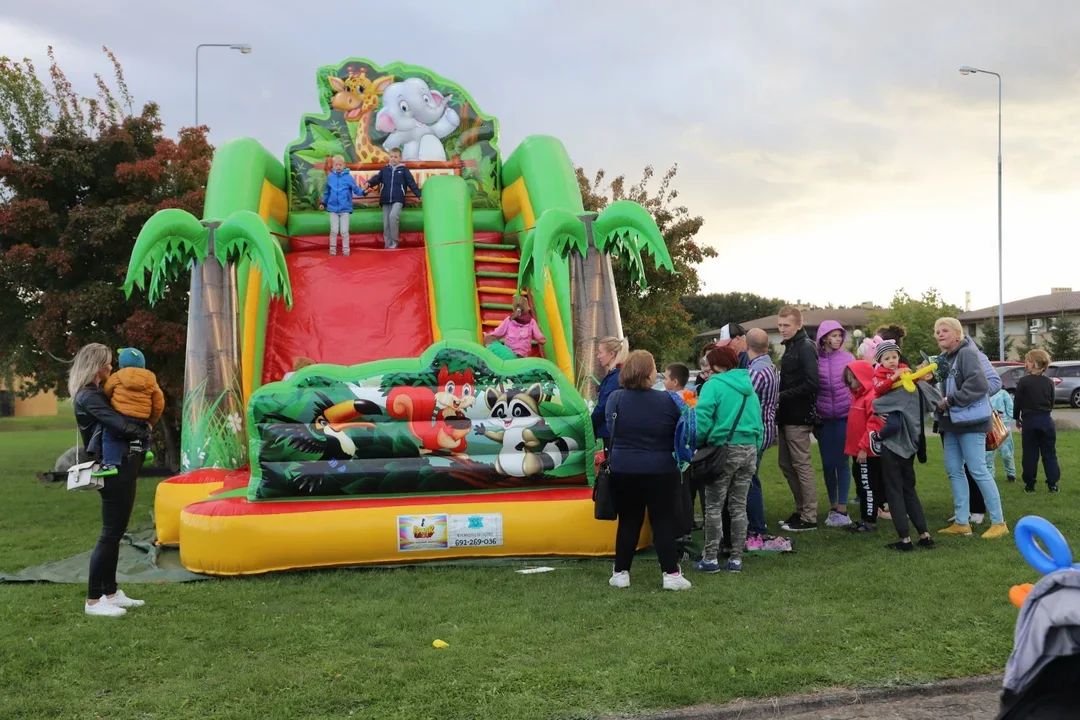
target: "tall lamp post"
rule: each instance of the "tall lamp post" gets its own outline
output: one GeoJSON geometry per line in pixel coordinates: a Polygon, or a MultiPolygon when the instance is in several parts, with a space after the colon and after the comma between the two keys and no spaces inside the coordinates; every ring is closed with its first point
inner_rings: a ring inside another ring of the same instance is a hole
{"type": "Polygon", "coordinates": [[[998,322],[999,344],[999,360],[1005,361],[1004,311],[1003,294],[1002,231],[1002,156],[1001,147],[1002,85],[1001,74],[968,66],[962,66],[958,71],[963,75],[982,73],[997,76],[998,84],[998,147],[997,166],[998,188],[998,244],[999,266],[999,305],[998,322]]]}
{"type": "Polygon", "coordinates": [[[242,43],[206,43],[197,45],[195,57],[195,126],[199,126],[198,117],[199,94],[198,90],[199,76],[199,51],[205,47],[223,47],[238,51],[242,54],[250,54],[252,49],[250,44],[242,43]]]}

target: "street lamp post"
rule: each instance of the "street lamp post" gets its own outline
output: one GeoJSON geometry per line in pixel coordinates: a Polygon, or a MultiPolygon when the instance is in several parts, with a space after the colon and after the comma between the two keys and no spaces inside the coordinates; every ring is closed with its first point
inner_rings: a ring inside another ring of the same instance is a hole
{"type": "Polygon", "coordinates": [[[997,158],[998,200],[998,244],[999,266],[999,305],[998,322],[999,344],[999,359],[1005,362],[1004,310],[1003,305],[1003,280],[1002,227],[1002,154],[1001,150],[1002,136],[1001,130],[1002,124],[1002,82],[1001,75],[992,71],[988,71],[967,66],[962,66],[958,71],[963,75],[982,73],[996,76],[998,81],[998,154],[997,158]]]}
{"type": "Polygon", "coordinates": [[[230,49],[237,50],[242,54],[250,54],[252,49],[250,44],[242,43],[204,43],[197,45],[195,57],[195,126],[199,126],[198,117],[198,112],[199,94],[198,90],[199,76],[199,51],[204,47],[225,47],[230,49]]]}

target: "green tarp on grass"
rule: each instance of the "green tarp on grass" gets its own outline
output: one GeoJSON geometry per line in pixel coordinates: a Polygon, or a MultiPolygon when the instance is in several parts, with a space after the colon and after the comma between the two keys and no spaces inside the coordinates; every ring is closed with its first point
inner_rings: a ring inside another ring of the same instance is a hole
{"type": "MultiPolygon", "coordinates": [[[[117,579],[120,584],[186,582],[213,579],[209,576],[193,573],[183,568],[179,559],[179,550],[174,547],[158,547],[153,544],[154,530],[146,530],[125,535],[121,543],[117,571],[117,579]]],[[[44,582],[86,584],[88,580],[88,570],[91,550],[73,556],[26,568],[14,574],[0,573],[0,582],[44,582]]]]}

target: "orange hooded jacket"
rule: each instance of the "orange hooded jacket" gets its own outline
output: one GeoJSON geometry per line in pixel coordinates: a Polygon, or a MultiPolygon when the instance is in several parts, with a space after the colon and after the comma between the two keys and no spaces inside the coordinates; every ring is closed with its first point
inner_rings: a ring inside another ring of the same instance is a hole
{"type": "Polygon", "coordinates": [[[110,398],[112,406],[117,412],[129,417],[145,419],[151,424],[156,424],[164,409],[164,397],[153,372],[142,368],[126,367],[112,374],[106,382],[103,389],[106,396],[110,398]]]}

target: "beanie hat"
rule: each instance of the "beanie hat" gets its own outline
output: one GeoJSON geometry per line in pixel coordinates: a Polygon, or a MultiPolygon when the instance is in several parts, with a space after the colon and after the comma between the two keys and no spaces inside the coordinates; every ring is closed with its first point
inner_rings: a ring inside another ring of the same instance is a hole
{"type": "Polygon", "coordinates": [[[145,368],[145,359],[142,353],[138,350],[134,348],[124,348],[119,351],[119,366],[121,369],[130,367],[145,368]]]}
{"type": "Polygon", "coordinates": [[[878,344],[875,354],[875,358],[879,363],[886,352],[896,352],[899,356],[900,352],[900,347],[897,343],[887,340],[885,340],[878,344]]]}

